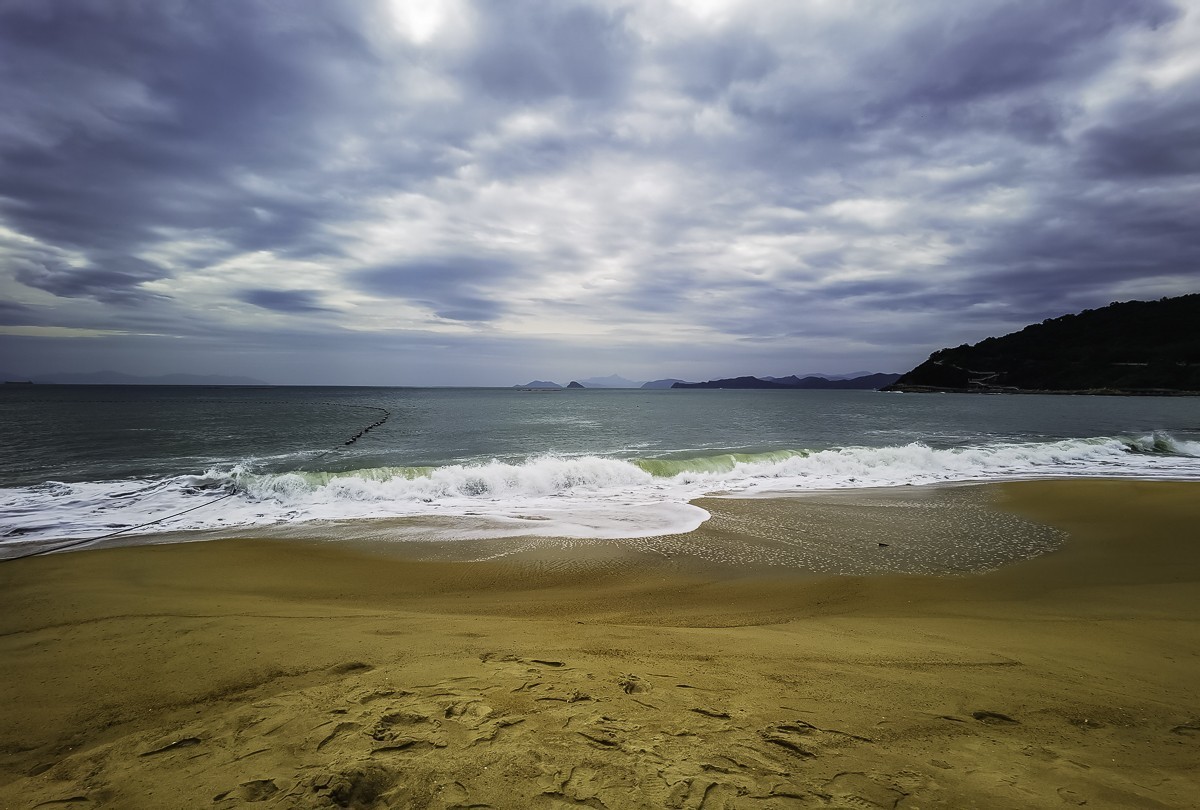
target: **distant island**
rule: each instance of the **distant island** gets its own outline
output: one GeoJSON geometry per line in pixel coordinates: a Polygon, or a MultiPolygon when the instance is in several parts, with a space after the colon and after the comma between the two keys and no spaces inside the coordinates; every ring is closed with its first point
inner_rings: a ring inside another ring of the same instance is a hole
{"type": "Polygon", "coordinates": [[[534,380],[524,384],[520,384],[512,386],[513,388],[522,389],[555,390],[559,390],[565,388],[561,384],[552,381],[538,380],[534,380]]]}
{"type": "Polygon", "coordinates": [[[847,379],[833,379],[817,376],[807,376],[800,379],[794,375],[787,377],[760,378],[751,376],[721,379],[697,383],[676,382],[671,387],[678,389],[752,389],[775,390],[878,390],[895,382],[902,375],[885,373],[875,373],[847,379]]]}
{"type": "Polygon", "coordinates": [[[606,377],[599,377],[585,378],[577,381],[580,387],[591,388],[637,388],[642,387],[642,383],[638,381],[633,381],[616,374],[613,374],[606,377]]]}
{"type": "Polygon", "coordinates": [[[1200,293],[1154,301],[1129,301],[1046,320],[1009,334],[934,352],[928,360],[907,373],[885,390],[910,392],[1046,393],[1149,395],[1200,395],[1200,293]]]}
{"type": "Polygon", "coordinates": [[[592,388],[622,388],[633,389],[649,386],[640,382],[629,380],[618,375],[614,374],[606,377],[585,378],[581,380],[573,380],[565,386],[553,381],[543,380],[534,380],[528,383],[515,385],[512,387],[522,389],[546,389],[551,390],[567,388],[571,389],[592,388]]]}
{"type": "Polygon", "coordinates": [[[111,371],[99,371],[86,373],[63,372],[34,376],[14,375],[10,373],[0,372],[0,378],[7,382],[24,384],[85,385],[155,385],[178,386],[265,386],[270,384],[260,380],[248,377],[219,375],[170,374],[155,376],[140,376],[111,371]]]}
{"type": "Polygon", "coordinates": [[[713,380],[702,382],[689,382],[674,378],[667,378],[641,383],[627,380],[616,375],[602,378],[586,378],[582,380],[573,380],[565,386],[550,380],[535,380],[511,387],[523,390],[547,390],[617,388],[652,390],[665,389],[770,389],[789,390],[804,389],[877,390],[894,382],[902,375],[896,374],[862,372],[852,375],[816,375],[776,377],[766,376],[762,377],[746,376],[713,380]]]}

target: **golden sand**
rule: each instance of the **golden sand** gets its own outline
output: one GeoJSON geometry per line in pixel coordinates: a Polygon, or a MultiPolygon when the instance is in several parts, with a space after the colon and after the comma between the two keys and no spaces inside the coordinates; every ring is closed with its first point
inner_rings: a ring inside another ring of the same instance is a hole
{"type": "Polygon", "coordinates": [[[1063,541],[1056,551],[978,575],[814,574],[792,568],[797,553],[828,566],[925,565],[929,543],[962,542],[934,512],[962,491],[907,493],[906,512],[889,512],[877,493],[754,501],[704,501],[715,518],[693,535],[622,543],[464,543],[447,553],[493,561],[416,560],[435,551],[420,544],[349,544],[257,539],[102,549],[0,564],[0,807],[230,808],[236,806],[390,808],[927,808],[1196,807],[1200,798],[1200,485],[1117,481],[1053,481],[971,488],[1007,534],[1029,531],[1030,542],[1063,541]]]}

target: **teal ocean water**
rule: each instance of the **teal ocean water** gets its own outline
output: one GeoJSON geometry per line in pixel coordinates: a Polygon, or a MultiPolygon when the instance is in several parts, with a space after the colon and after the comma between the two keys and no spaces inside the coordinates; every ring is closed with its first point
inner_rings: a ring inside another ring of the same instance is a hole
{"type": "Polygon", "coordinates": [[[166,531],[223,529],[392,517],[436,517],[443,537],[529,535],[599,538],[643,537],[691,531],[708,515],[687,501],[707,493],[734,497],[838,489],[1050,477],[1099,476],[1200,480],[1200,400],[1189,398],[921,395],[850,391],[576,390],[544,393],[505,389],[245,388],[4,386],[0,399],[0,557],[50,543],[119,533],[129,540],[166,531]]]}

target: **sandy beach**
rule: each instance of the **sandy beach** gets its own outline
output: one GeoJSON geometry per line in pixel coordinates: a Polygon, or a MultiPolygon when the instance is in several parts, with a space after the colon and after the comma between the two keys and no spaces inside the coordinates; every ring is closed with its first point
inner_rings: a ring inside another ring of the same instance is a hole
{"type": "Polygon", "coordinates": [[[364,529],[362,542],[262,538],[101,549],[0,563],[0,807],[569,808],[1184,808],[1197,806],[1200,778],[1200,484],[1095,480],[1026,482],[887,494],[845,493],[814,498],[702,501],[714,517],[693,535],[604,543],[384,543],[364,529]],[[942,552],[978,535],[988,542],[940,575],[927,570],[942,552]],[[1005,555],[1054,548],[1026,561],[990,560],[991,535],[1016,539],[1005,555]]]}

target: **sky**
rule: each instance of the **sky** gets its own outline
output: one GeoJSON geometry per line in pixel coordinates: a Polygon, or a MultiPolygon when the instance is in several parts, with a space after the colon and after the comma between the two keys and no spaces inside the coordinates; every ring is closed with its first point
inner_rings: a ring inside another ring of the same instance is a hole
{"type": "Polygon", "coordinates": [[[5,0],[0,5],[0,369],[25,375],[99,371],[249,375],[276,384],[497,385],[620,374],[638,380],[910,369],[934,350],[1013,331],[1029,323],[1118,301],[1200,292],[1200,3],[1163,0],[658,2],[315,0],[5,0]]]}

